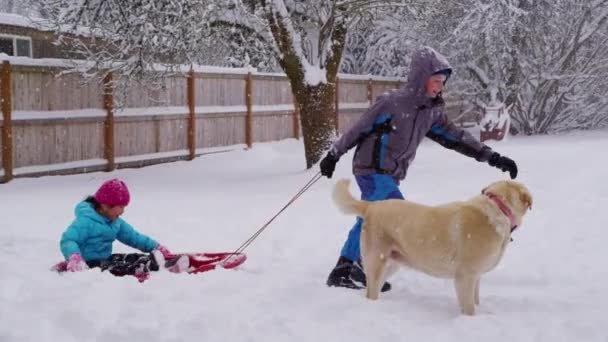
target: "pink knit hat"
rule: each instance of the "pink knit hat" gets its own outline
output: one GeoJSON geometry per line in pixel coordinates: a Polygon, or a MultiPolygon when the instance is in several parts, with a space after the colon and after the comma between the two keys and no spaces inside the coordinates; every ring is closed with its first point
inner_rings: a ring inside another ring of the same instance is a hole
{"type": "Polygon", "coordinates": [[[118,179],[112,179],[104,182],[94,195],[95,200],[99,203],[110,206],[128,206],[130,199],[130,194],[128,189],[125,183],[118,179]]]}

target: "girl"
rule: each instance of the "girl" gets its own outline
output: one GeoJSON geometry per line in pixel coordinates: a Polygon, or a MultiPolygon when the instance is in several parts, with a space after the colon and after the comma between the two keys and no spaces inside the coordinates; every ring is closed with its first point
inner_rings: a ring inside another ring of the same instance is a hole
{"type": "Polygon", "coordinates": [[[147,254],[136,253],[126,254],[112,254],[112,243],[116,240],[146,253],[157,251],[165,258],[174,257],[168,249],[151,238],[136,231],[133,227],[120,217],[123,213],[130,200],[130,193],[125,183],[118,179],[112,179],[103,183],[93,196],[90,196],[76,206],[75,211],[75,219],[61,236],[60,249],[66,260],[66,270],[72,272],[79,271],[98,266],[102,271],[107,270],[116,276],[133,275],[141,282],[149,278],[149,271],[156,271],[160,268],[153,253],[147,254]]]}

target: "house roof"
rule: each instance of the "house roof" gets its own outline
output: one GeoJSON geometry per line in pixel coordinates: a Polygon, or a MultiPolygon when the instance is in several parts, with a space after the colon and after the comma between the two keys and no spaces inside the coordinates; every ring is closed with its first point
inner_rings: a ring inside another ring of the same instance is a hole
{"type": "Polygon", "coordinates": [[[9,13],[0,13],[0,25],[7,25],[21,27],[30,28],[45,31],[51,30],[43,24],[48,23],[47,20],[40,18],[28,17],[17,14],[9,13]]]}

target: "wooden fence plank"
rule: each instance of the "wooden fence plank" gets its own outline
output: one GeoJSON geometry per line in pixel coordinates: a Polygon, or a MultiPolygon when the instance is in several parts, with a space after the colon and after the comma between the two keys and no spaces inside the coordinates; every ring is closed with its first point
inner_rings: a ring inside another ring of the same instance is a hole
{"type": "Polygon", "coordinates": [[[104,159],[104,134],[104,125],[103,120],[93,119],[79,121],[59,120],[13,121],[13,134],[15,138],[14,163],[15,168],[25,167],[37,165],[48,165],[94,159],[104,159]]]}
{"type": "Polygon", "coordinates": [[[2,144],[2,162],[4,173],[3,182],[9,182],[13,177],[13,148],[12,125],[12,99],[11,92],[12,88],[11,75],[11,66],[8,61],[4,61],[0,71],[1,95],[0,93],[1,108],[3,120],[1,136],[2,144]]]}
{"type": "Polygon", "coordinates": [[[340,82],[339,96],[339,100],[341,104],[346,103],[358,103],[369,102],[368,97],[367,84],[367,80],[355,80],[341,79],[340,82]]]}
{"type": "Polygon", "coordinates": [[[245,80],[246,84],[245,89],[246,117],[245,124],[246,125],[245,130],[245,139],[246,143],[249,148],[252,146],[253,138],[252,129],[253,129],[252,106],[252,81],[251,72],[249,72],[245,80]]]}
{"type": "Polygon", "coordinates": [[[187,100],[189,112],[187,130],[187,143],[189,151],[189,155],[188,159],[193,160],[196,155],[196,120],[195,105],[196,101],[195,96],[196,93],[195,88],[195,75],[192,69],[191,69],[188,75],[187,80],[187,100]]]}

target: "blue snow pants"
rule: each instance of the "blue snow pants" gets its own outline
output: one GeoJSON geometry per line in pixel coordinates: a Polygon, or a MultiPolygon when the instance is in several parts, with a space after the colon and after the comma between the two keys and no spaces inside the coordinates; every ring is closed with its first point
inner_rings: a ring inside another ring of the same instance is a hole
{"type": "MultiPolygon", "coordinates": [[[[391,176],[382,174],[369,174],[371,175],[357,176],[355,177],[362,194],[360,199],[370,201],[375,201],[389,199],[404,199],[404,198],[398,186],[398,182],[394,180],[391,176]]],[[[361,258],[360,249],[360,241],[361,227],[363,221],[361,217],[357,217],[356,222],[350,231],[341,252],[341,256],[348,258],[349,260],[356,261],[361,258]]]]}

